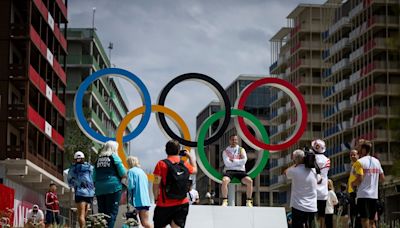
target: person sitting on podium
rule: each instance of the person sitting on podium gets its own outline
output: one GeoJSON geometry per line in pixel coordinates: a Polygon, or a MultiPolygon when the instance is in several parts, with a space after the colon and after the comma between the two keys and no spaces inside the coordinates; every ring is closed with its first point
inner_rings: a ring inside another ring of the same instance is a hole
{"type": "Polygon", "coordinates": [[[240,180],[240,182],[246,185],[246,196],[247,194],[246,206],[251,207],[253,206],[252,198],[253,186],[253,182],[251,178],[247,174],[245,169],[245,165],[247,161],[247,157],[245,149],[238,145],[238,137],[236,134],[229,137],[230,144],[223,152],[223,159],[225,167],[224,170],[224,177],[223,175],[221,190],[223,199],[222,206],[228,206],[228,197],[227,199],[228,191],[228,184],[231,182],[232,178],[236,178],[240,180]]]}

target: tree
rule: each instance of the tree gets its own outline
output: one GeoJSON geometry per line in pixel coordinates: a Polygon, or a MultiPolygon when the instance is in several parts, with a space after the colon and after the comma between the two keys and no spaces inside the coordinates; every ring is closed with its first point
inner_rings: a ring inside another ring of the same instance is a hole
{"type": "MultiPolygon", "coordinates": [[[[73,160],[73,156],[76,151],[82,151],[87,159],[90,152],[91,154],[91,149],[94,145],[92,141],[88,138],[83,133],[78,126],[75,119],[69,119],[71,120],[67,120],[67,125],[65,135],[65,141],[64,146],[65,152],[64,167],[68,167],[71,165],[73,160]]],[[[90,156],[93,158],[94,160],[94,156],[90,156]]]]}

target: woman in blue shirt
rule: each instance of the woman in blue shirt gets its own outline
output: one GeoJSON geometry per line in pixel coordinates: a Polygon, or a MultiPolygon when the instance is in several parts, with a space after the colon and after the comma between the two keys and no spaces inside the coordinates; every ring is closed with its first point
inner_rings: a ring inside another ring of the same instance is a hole
{"type": "Polygon", "coordinates": [[[113,228],[116,218],[118,214],[119,207],[119,203],[121,198],[122,186],[122,182],[126,177],[126,171],[123,165],[121,160],[117,154],[118,150],[118,143],[114,141],[107,141],[98,156],[95,166],[93,177],[95,184],[95,191],[98,204],[98,209],[99,213],[109,214],[110,218],[106,220],[108,221],[108,228],[113,228]]]}
{"type": "Polygon", "coordinates": [[[70,168],[68,174],[68,182],[69,186],[75,190],[75,200],[78,212],[78,217],[79,223],[81,228],[86,226],[86,222],[85,221],[87,214],[89,206],[92,202],[95,193],[93,179],[92,180],[93,170],[93,166],[83,160],[85,157],[82,151],[77,151],[74,155],[74,164],[70,168]]]}
{"type": "Polygon", "coordinates": [[[140,221],[143,227],[148,228],[154,227],[149,222],[149,212],[150,204],[149,187],[147,175],[145,173],[140,167],[139,161],[137,157],[130,156],[127,158],[127,162],[129,169],[127,173],[128,179],[128,189],[129,203],[135,207],[139,214],[140,221]]]}

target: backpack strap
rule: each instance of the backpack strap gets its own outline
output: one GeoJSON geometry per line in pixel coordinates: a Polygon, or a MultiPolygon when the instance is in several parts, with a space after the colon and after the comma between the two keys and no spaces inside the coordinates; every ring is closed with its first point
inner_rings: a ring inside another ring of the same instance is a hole
{"type": "MultiPolygon", "coordinates": [[[[167,180],[165,180],[165,185],[162,179],[161,181],[161,194],[163,202],[165,203],[166,193],[166,184],[167,180]]],[[[167,173],[166,171],[167,175],[165,176],[168,176],[168,172],[170,165],[171,167],[173,163],[168,159],[164,159],[162,160],[167,166],[167,173]]]]}

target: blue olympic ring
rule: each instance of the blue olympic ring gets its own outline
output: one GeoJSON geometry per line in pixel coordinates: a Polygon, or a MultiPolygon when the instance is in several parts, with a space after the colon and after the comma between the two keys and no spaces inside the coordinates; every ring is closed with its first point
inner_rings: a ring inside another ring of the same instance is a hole
{"type": "Polygon", "coordinates": [[[84,115],[83,108],[83,99],[85,92],[88,88],[92,82],[106,75],[115,74],[113,76],[125,78],[129,79],[134,87],[136,87],[142,99],[143,105],[145,107],[145,111],[142,116],[141,120],[137,127],[129,134],[123,137],[123,142],[127,142],[131,140],[140,134],[144,130],[150,119],[151,113],[151,100],[150,95],[146,87],[142,81],[134,74],[126,70],[118,68],[107,68],[95,72],[85,79],[77,90],[74,102],[74,112],[77,119],[78,124],[85,134],[89,138],[99,143],[105,142],[111,140],[117,140],[114,138],[105,136],[94,131],[89,125],[84,115]]]}

